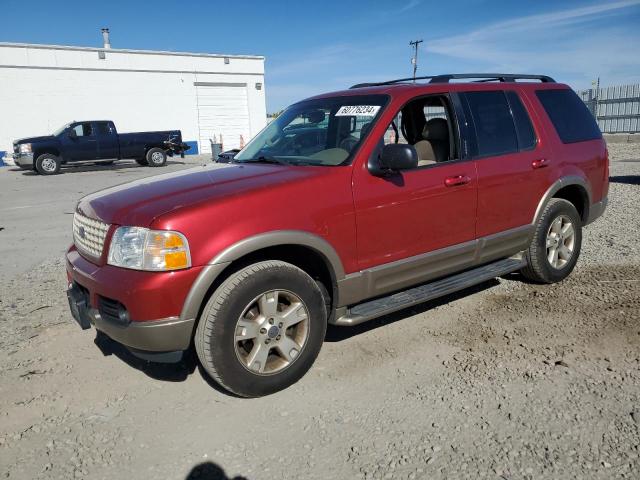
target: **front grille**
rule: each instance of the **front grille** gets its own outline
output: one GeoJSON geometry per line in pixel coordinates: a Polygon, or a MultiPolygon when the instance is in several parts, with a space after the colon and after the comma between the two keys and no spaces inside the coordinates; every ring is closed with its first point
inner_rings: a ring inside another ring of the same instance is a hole
{"type": "Polygon", "coordinates": [[[19,153],[19,145],[14,143],[13,145],[14,153],[19,153]]]}
{"type": "Polygon", "coordinates": [[[95,258],[100,258],[102,254],[106,237],[109,227],[109,225],[100,221],[86,217],[76,212],[73,219],[73,233],[74,243],[77,249],[81,252],[89,255],[95,258]]]}

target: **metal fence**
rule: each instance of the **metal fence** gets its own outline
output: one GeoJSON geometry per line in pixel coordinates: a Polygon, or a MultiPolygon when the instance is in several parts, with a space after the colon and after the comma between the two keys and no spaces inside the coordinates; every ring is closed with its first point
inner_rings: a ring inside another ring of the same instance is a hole
{"type": "Polygon", "coordinates": [[[576,92],[585,103],[596,119],[600,128],[603,133],[635,133],[640,132],[640,84],[630,85],[615,86],[604,88],[596,88],[576,92]]]}

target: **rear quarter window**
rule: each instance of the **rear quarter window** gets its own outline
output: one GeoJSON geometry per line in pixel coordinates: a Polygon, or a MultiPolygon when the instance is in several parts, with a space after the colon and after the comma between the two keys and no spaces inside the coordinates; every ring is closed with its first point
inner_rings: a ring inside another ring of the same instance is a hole
{"type": "Polygon", "coordinates": [[[560,90],[539,90],[535,92],[555,128],[562,142],[566,144],[592,140],[602,138],[602,135],[594,118],[584,103],[573,90],[567,89],[560,90]]]}

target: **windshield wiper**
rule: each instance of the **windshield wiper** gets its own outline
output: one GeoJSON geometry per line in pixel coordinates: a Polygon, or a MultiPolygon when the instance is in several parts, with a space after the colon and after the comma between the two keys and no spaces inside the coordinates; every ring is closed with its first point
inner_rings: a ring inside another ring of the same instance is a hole
{"type": "Polygon", "coordinates": [[[283,160],[277,159],[276,157],[268,156],[261,156],[252,159],[242,160],[237,160],[237,163],[267,163],[272,164],[289,165],[289,163],[283,160]]]}

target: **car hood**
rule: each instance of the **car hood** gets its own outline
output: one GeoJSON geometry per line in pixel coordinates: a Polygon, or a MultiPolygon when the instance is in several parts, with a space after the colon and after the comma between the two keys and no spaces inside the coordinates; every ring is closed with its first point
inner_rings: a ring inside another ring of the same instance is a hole
{"type": "Polygon", "coordinates": [[[56,137],[50,135],[48,136],[28,137],[19,139],[14,141],[14,144],[19,145],[17,144],[34,143],[54,140],[56,137]]]}
{"type": "Polygon", "coordinates": [[[309,177],[323,174],[327,167],[299,167],[263,164],[254,165],[224,164],[212,164],[182,171],[142,179],[106,189],[85,197],[79,202],[77,210],[84,215],[111,224],[148,227],[159,216],[182,208],[191,207],[203,202],[210,203],[226,197],[242,194],[260,189],[277,188],[277,184],[301,181],[309,177]]]}

